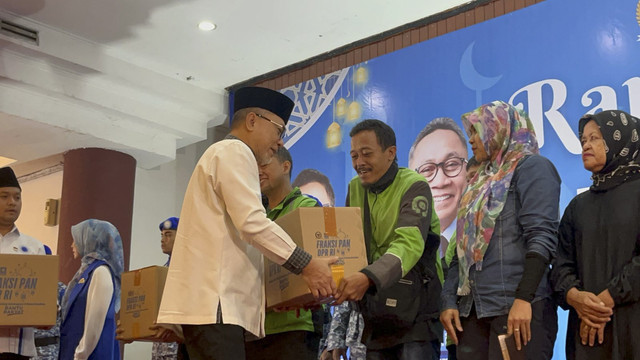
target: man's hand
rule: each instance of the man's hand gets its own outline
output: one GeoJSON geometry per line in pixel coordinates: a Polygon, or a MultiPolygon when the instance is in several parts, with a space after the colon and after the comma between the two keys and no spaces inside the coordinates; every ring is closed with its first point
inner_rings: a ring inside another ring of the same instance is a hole
{"type": "Polygon", "coordinates": [[[335,295],[336,289],[336,285],[333,279],[329,265],[335,263],[340,259],[337,257],[324,258],[320,259],[315,257],[303,268],[301,276],[307,284],[313,295],[316,299],[329,297],[335,295]]]}
{"type": "Polygon", "coordinates": [[[372,285],[372,281],[362,272],[357,272],[345,278],[341,281],[337,291],[335,305],[339,305],[346,300],[351,301],[357,301],[361,300],[368,289],[372,285]]]}
{"type": "Polygon", "coordinates": [[[171,329],[157,324],[155,324],[151,326],[150,325],[149,329],[156,332],[155,337],[158,341],[163,342],[175,342],[182,343],[184,342],[184,338],[177,334],[171,329]]]}
{"type": "Polygon", "coordinates": [[[448,337],[452,339],[457,346],[458,344],[458,340],[457,336],[456,331],[461,332],[463,331],[460,321],[459,315],[459,311],[456,309],[447,309],[442,311],[440,315],[440,320],[444,327],[447,332],[448,337]]]}
{"type": "Polygon", "coordinates": [[[515,299],[508,315],[507,332],[509,335],[514,334],[515,343],[518,351],[522,349],[522,345],[526,345],[531,339],[531,332],[530,325],[532,317],[532,313],[531,304],[525,300],[515,299]]]}
{"type": "Polygon", "coordinates": [[[567,303],[573,307],[577,312],[580,318],[587,325],[594,328],[599,328],[612,319],[609,317],[613,314],[613,310],[605,305],[605,303],[596,295],[590,292],[577,290],[576,288],[572,288],[567,294],[567,303]]]}

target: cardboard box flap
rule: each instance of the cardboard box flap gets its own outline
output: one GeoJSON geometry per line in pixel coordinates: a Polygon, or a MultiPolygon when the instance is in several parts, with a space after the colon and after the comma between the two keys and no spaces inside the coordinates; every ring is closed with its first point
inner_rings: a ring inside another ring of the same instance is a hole
{"type": "Polygon", "coordinates": [[[301,216],[299,211],[294,211],[284,215],[276,220],[275,221],[292,239],[298,246],[302,246],[302,225],[300,221],[301,216]]]}

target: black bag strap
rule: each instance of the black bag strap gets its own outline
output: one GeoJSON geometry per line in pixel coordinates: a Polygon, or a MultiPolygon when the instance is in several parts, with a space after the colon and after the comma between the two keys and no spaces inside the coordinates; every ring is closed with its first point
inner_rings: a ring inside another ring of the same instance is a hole
{"type": "MultiPolygon", "coordinates": [[[[429,206],[427,214],[426,219],[429,223],[427,236],[425,238],[425,243],[423,253],[414,267],[418,270],[420,275],[424,278],[429,278],[430,281],[433,276],[438,276],[435,273],[431,274],[427,270],[429,267],[426,262],[432,261],[427,257],[427,246],[430,240],[436,242],[437,237],[437,244],[436,253],[438,252],[440,241],[440,234],[436,234],[432,232],[431,225],[431,221],[434,209],[433,208],[433,200],[429,206]]],[[[435,267],[433,270],[435,271],[435,267]]]]}
{"type": "Polygon", "coordinates": [[[363,228],[364,233],[366,252],[368,263],[369,264],[373,263],[371,262],[372,255],[370,251],[371,249],[371,243],[373,240],[371,221],[370,211],[368,201],[368,190],[365,190],[364,197],[364,230],[363,228]]]}
{"type": "MultiPolygon", "coordinates": [[[[364,208],[363,210],[364,214],[363,233],[364,231],[365,244],[367,255],[368,264],[372,264],[372,259],[371,248],[373,239],[371,221],[370,210],[368,200],[368,190],[365,190],[364,197],[364,208]]],[[[425,244],[425,248],[421,257],[418,261],[414,267],[418,270],[421,275],[423,276],[427,275],[425,260],[429,260],[425,258],[426,252],[426,242],[425,244]]],[[[432,206],[429,206],[427,217],[426,216],[427,221],[431,221],[432,213],[432,206]]],[[[430,233],[425,240],[429,242],[429,237],[436,235],[430,233]]],[[[439,236],[437,236],[439,245],[439,236]]],[[[429,230],[431,229],[429,225],[429,230]]]]}

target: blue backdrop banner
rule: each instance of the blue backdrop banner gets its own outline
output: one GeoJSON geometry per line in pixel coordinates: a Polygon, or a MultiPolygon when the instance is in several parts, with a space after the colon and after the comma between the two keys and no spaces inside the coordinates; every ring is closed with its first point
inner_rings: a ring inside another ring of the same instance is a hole
{"type": "MultiPolygon", "coordinates": [[[[324,190],[319,179],[305,189],[326,203],[344,206],[347,182],[356,174],[351,165],[349,131],[359,121],[369,118],[379,119],[390,125],[396,132],[399,166],[407,166],[409,151],[419,132],[435,117],[451,117],[461,126],[460,115],[493,100],[505,100],[525,110],[533,122],[542,154],[554,163],[562,178],[561,210],[580,191],[590,185],[590,174],[582,167],[581,148],[577,133],[578,120],[582,115],[606,109],[621,109],[640,117],[640,2],[636,0],[548,0],[521,10],[405,48],[401,50],[280,90],[295,101],[296,105],[287,129],[285,144],[292,152],[294,164],[294,176],[306,169],[298,184],[322,172],[331,181],[332,191],[324,190]]],[[[554,358],[563,359],[566,315],[562,313],[554,358]]]]}

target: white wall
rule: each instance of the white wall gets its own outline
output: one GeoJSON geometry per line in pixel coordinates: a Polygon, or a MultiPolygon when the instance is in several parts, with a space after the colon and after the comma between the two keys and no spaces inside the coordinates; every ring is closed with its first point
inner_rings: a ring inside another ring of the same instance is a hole
{"type": "Polygon", "coordinates": [[[178,150],[175,160],[150,170],[136,168],[136,174],[132,225],[131,246],[130,269],[136,269],[147,266],[164,264],[168,257],[161,252],[159,223],[173,216],[179,217],[185,191],[194,168],[200,156],[213,141],[213,131],[209,131],[211,138],[178,150]]]}
{"type": "MultiPolygon", "coordinates": [[[[164,264],[168,257],[161,252],[159,224],[170,216],[179,216],[184,196],[188,182],[199,158],[202,154],[214,141],[219,139],[225,133],[216,133],[215,128],[209,130],[207,140],[179,149],[176,155],[176,160],[147,171],[137,167],[135,186],[131,246],[130,269],[135,269],[147,266],[164,264]]],[[[150,359],[152,343],[144,342],[136,342],[125,345],[124,360],[139,360],[150,359]]]]}
{"type": "Polygon", "coordinates": [[[63,171],[59,171],[52,174],[32,180],[21,183],[23,204],[21,214],[16,223],[16,225],[20,231],[35,238],[51,248],[53,253],[57,254],[58,232],[58,226],[44,226],[44,215],[45,203],[47,199],[60,199],[61,195],[63,171]]]}
{"type": "MultiPolygon", "coordinates": [[[[176,205],[176,199],[184,194],[176,194],[176,160],[151,170],[137,168],[136,173],[131,241],[130,269],[136,269],[153,265],[163,265],[168,257],[162,253],[160,245],[160,232],[158,226],[162,221],[171,216],[179,216],[179,209],[176,205]]],[[[145,342],[136,342],[125,345],[124,359],[151,359],[151,343],[145,342]]]]}

